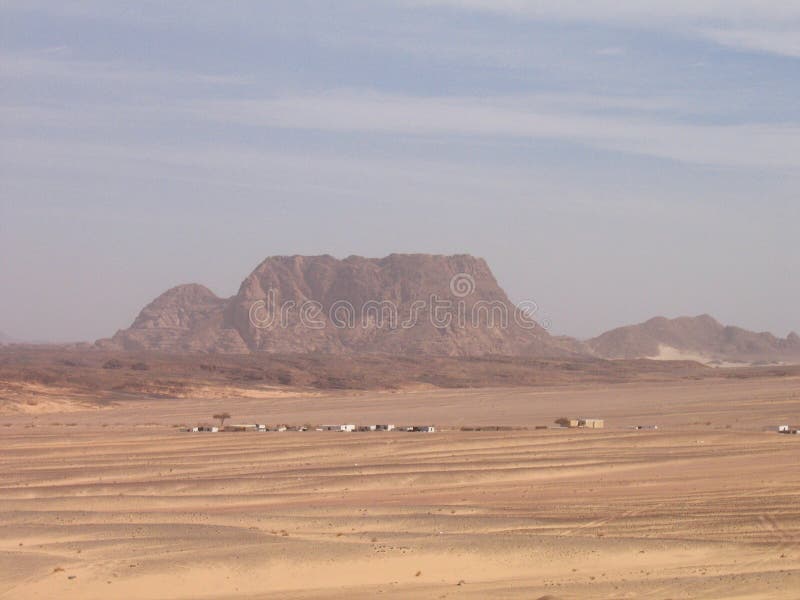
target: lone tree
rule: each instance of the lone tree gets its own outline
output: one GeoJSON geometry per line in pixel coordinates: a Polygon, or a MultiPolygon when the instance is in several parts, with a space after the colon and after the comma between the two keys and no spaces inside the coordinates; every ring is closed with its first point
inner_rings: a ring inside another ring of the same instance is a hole
{"type": "Polygon", "coordinates": [[[231,416],[229,413],[225,412],[221,413],[220,413],[213,415],[213,418],[219,420],[220,422],[220,427],[224,427],[224,421],[230,418],[231,416]]]}
{"type": "Polygon", "coordinates": [[[565,427],[569,427],[570,423],[570,419],[569,419],[565,417],[558,417],[554,422],[559,425],[565,427]]]}

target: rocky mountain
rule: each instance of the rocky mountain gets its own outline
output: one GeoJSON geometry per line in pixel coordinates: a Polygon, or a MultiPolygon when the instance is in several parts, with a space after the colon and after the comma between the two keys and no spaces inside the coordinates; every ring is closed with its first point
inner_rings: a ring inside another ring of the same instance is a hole
{"type": "Polygon", "coordinates": [[[683,317],[672,319],[657,317],[640,324],[621,327],[607,332],[585,343],[596,356],[613,359],[655,358],[666,359],[691,359],[710,364],[733,363],[786,362],[800,362],[800,336],[792,332],[785,340],[768,333],[756,333],[738,327],[722,325],[708,314],[695,317],[683,317]]]}
{"type": "Polygon", "coordinates": [[[165,292],[142,310],[129,329],[119,331],[110,339],[97,342],[102,347],[130,350],[189,351],[233,353],[254,352],[289,353],[321,352],[334,354],[386,352],[400,354],[428,354],[458,356],[503,355],[570,356],[583,351],[580,342],[553,337],[509,301],[484,260],[466,255],[449,256],[414,254],[395,254],[379,259],[352,256],[342,260],[329,256],[284,256],[267,258],[243,281],[236,295],[224,300],[200,284],[181,285],[165,292]]]}
{"type": "Polygon", "coordinates": [[[467,255],[394,254],[378,259],[353,256],[340,260],[330,256],[280,256],[267,258],[244,279],[234,297],[220,298],[201,284],[175,286],[144,307],[130,327],[96,343],[101,348],[135,351],[242,353],[324,353],[328,354],[387,353],[402,355],[480,356],[493,355],[547,357],[594,357],[608,359],[654,359],[695,360],[706,364],[800,362],[800,336],[792,332],[786,339],[721,324],[708,315],[670,319],[658,317],[641,324],[617,328],[585,342],[551,335],[511,303],[484,260],[467,255]]]}
{"type": "Polygon", "coordinates": [[[167,352],[206,352],[245,353],[249,350],[239,334],[226,319],[225,309],[231,301],[219,298],[207,288],[198,284],[178,285],[163,293],[141,311],[129,329],[118,332],[110,341],[102,340],[97,344],[108,348],[119,347],[125,350],[157,350],[167,352]]]}

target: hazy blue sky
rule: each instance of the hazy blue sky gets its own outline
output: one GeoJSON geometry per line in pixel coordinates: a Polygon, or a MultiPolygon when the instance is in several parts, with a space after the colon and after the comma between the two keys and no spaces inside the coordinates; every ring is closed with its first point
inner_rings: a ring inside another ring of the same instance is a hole
{"type": "Polygon", "coordinates": [[[392,252],[472,253],[486,258],[512,300],[534,299],[557,332],[584,337],[653,316],[710,313],[725,322],[784,335],[800,325],[800,2],[760,0],[583,0],[561,1],[467,0],[232,2],[145,2],[0,0],[0,330],[20,338],[56,340],[95,339],[129,325],[141,307],[175,283],[198,282],[227,297],[262,258],[276,254],[385,255],[392,252]]]}

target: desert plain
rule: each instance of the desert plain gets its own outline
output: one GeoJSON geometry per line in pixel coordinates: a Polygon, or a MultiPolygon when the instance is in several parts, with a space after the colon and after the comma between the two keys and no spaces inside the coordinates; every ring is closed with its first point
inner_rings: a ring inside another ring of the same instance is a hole
{"type": "Polygon", "coordinates": [[[133,598],[158,599],[314,598],[743,599],[800,597],[800,437],[763,431],[767,425],[800,421],[800,378],[794,375],[669,381],[446,390],[426,387],[394,391],[286,393],[276,389],[251,398],[124,399],[102,408],[0,414],[0,598],[83,599],[133,598]],[[222,409],[231,413],[231,422],[436,424],[437,433],[377,432],[185,433],[179,427],[205,422],[222,409]],[[560,416],[604,417],[603,430],[536,430],[560,416]],[[513,426],[511,431],[462,431],[487,424],[513,426]],[[632,430],[633,425],[658,425],[658,430],[632,430]]]}

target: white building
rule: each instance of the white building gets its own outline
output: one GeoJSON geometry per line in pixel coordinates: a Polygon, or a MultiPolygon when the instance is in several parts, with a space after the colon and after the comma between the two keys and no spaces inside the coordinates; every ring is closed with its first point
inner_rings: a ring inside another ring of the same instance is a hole
{"type": "Polygon", "coordinates": [[[321,425],[320,429],[324,431],[335,431],[352,432],[356,430],[356,424],[345,424],[341,425],[337,424],[338,425],[321,425]]]}

